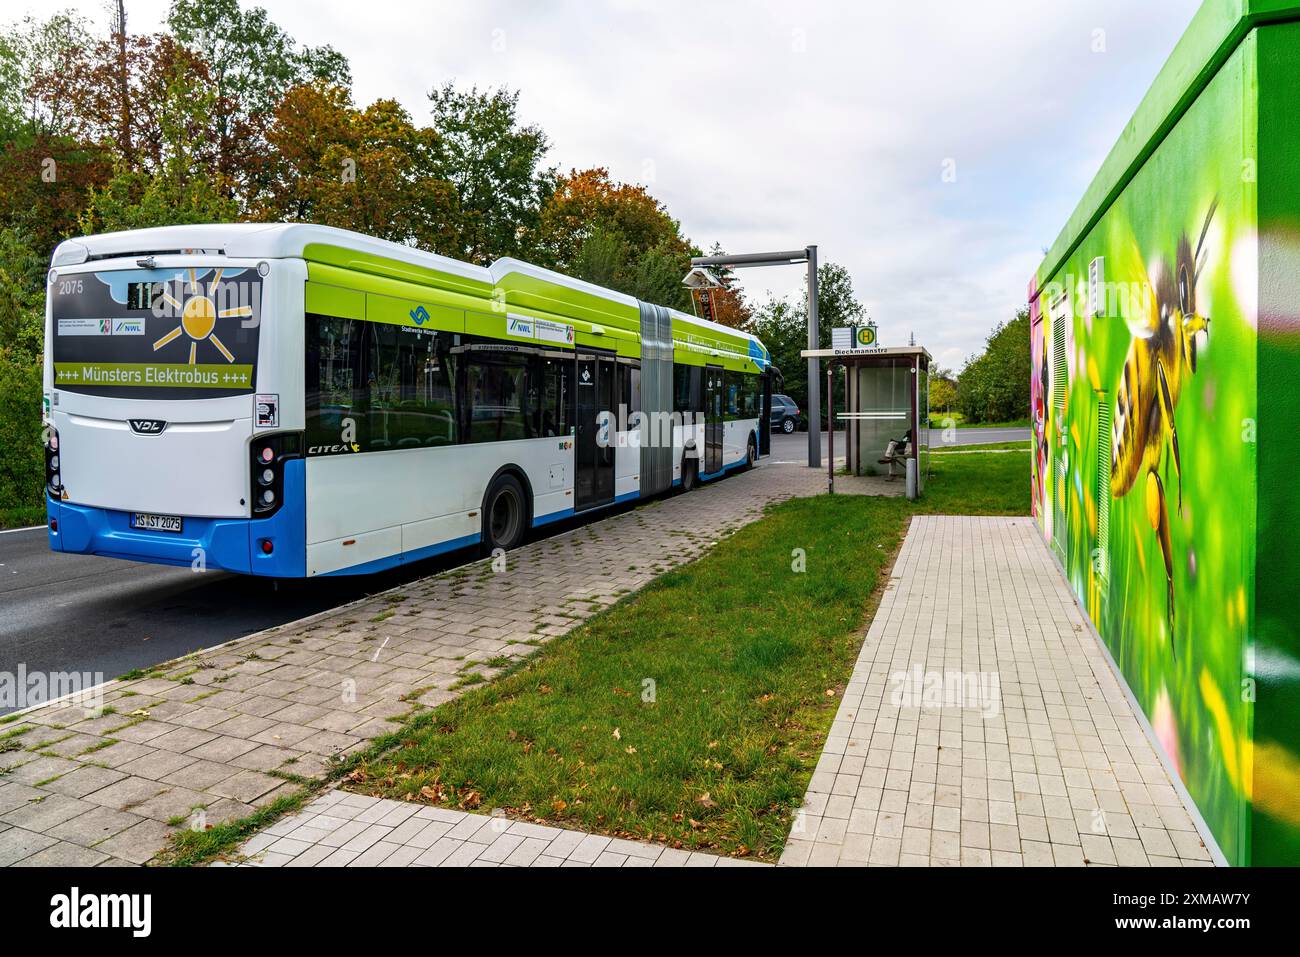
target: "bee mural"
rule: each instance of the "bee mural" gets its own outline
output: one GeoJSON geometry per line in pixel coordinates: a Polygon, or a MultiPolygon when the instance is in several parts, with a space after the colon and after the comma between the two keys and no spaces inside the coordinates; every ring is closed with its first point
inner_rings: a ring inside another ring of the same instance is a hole
{"type": "Polygon", "coordinates": [[[1174,415],[1185,379],[1196,372],[1198,335],[1208,334],[1209,318],[1198,310],[1196,300],[1197,279],[1205,260],[1204,242],[1217,206],[1217,199],[1210,206],[1194,250],[1186,234],[1180,239],[1172,269],[1162,259],[1153,267],[1144,315],[1139,318],[1140,334],[1133,340],[1126,358],[1116,394],[1113,421],[1111,479],[1112,497],[1119,499],[1138,488],[1145,495],[1146,513],[1161,548],[1167,579],[1167,614],[1171,629],[1176,616],[1168,500],[1160,469],[1168,448],[1177,482],[1177,513],[1182,515],[1182,474],[1178,436],[1174,415]]]}

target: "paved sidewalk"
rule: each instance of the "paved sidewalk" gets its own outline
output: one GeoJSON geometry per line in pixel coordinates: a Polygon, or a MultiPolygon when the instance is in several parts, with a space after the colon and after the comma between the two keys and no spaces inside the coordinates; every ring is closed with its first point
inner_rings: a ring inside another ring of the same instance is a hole
{"type": "Polygon", "coordinates": [[[914,520],[866,640],[781,860],[781,865],[1027,865],[1209,865],[1212,858],[1046,548],[1032,519],[919,516],[914,520]],[[949,696],[926,691],[928,679],[948,673],[967,677],[949,696]]]}
{"type": "Polygon", "coordinates": [[[771,501],[825,491],[825,475],[802,468],[764,464],[752,471],[546,538],[510,554],[501,574],[483,561],[176,661],[141,679],[111,683],[99,714],[79,706],[47,705],[0,726],[0,803],[0,866],[145,864],[163,850],[175,828],[199,819],[209,825],[239,818],[301,787],[293,779],[320,779],[328,773],[331,760],[360,749],[412,709],[435,706],[462,693],[469,672],[487,678],[670,568],[695,558],[723,535],[757,518],[771,501]]]}
{"type": "MultiPolygon", "coordinates": [[[[785,866],[990,865],[1032,866],[1209,864],[1209,854],[1029,518],[921,517],[914,519],[780,862],[785,866]],[[923,694],[927,675],[970,675],[948,701],[923,694]],[[894,702],[900,674],[909,678],[918,700],[894,702]]],[[[241,848],[244,866],[721,866],[748,862],[446,809],[333,791],[302,812],[279,822],[241,848]]]]}
{"type": "Polygon", "coordinates": [[[360,795],[332,790],[298,813],[276,823],[241,847],[241,859],[220,866],[393,867],[419,866],[620,867],[692,867],[765,866],[755,862],[512,820],[506,817],[484,815],[360,795]]]}

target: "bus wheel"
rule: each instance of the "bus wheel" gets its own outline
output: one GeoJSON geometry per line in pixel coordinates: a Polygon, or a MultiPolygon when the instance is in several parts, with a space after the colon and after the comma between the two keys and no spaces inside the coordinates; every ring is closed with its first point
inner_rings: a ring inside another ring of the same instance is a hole
{"type": "Polygon", "coordinates": [[[682,464],[681,488],[684,493],[693,490],[698,483],[698,463],[696,459],[692,458],[685,458],[682,464]]]}
{"type": "Polygon", "coordinates": [[[757,459],[757,450],[754,437],[751,435],[748,441],[745,463],[743,469],[746,471],[750,470],[755,466],[757,459]]]}
{"type": "Polygon", "coordinates": [[[482,543],[484,551],[489,553],[497,549],[510,550],[520,545],[524,537],[526,512],[524,490],[517,478],[508,473],[499,477],[493,484],[485,497],[482,518],[482,543]]]}

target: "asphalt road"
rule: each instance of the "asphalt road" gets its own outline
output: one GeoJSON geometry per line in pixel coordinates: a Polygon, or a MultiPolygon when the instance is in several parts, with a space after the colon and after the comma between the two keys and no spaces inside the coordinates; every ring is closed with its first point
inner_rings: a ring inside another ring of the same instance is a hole
{"type": "MultiPolygon", "coordinates": [[[[956,446],[1023,441],[1028,443],[1031,431],[1026,428],[1003,429],[999,428],[966,428],[953,430],[951,434],[955,439],[956,446]]],[[[772,438],[772,453],[775,461],[807,463],[808,436],[806,432],[797,432],[790,435],[774,434],[772,438]]],[[[932,429],[930,433],[931,448],[946,446],[942,430],[932,429]]],[[[835,435],[836,454],[842,457],[845,445],[845,434],[841,431],[835,435]]],[[[828,447],[828,435],[822,432],[822,452],[824,461],[828,447]]]]}

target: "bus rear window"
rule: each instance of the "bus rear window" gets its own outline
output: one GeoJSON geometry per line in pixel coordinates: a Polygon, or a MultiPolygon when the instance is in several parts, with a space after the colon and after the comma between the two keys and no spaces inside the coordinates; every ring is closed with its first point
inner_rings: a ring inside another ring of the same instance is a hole
{"type": "Polygon", "coordinates": [[[55,389],[112,397],[190,399],[239,395],[254,392],[262,281],[254,268],[195,267],[191,268],[116,271],[61,275],[51,284],[52,350],[55,389]]]}

